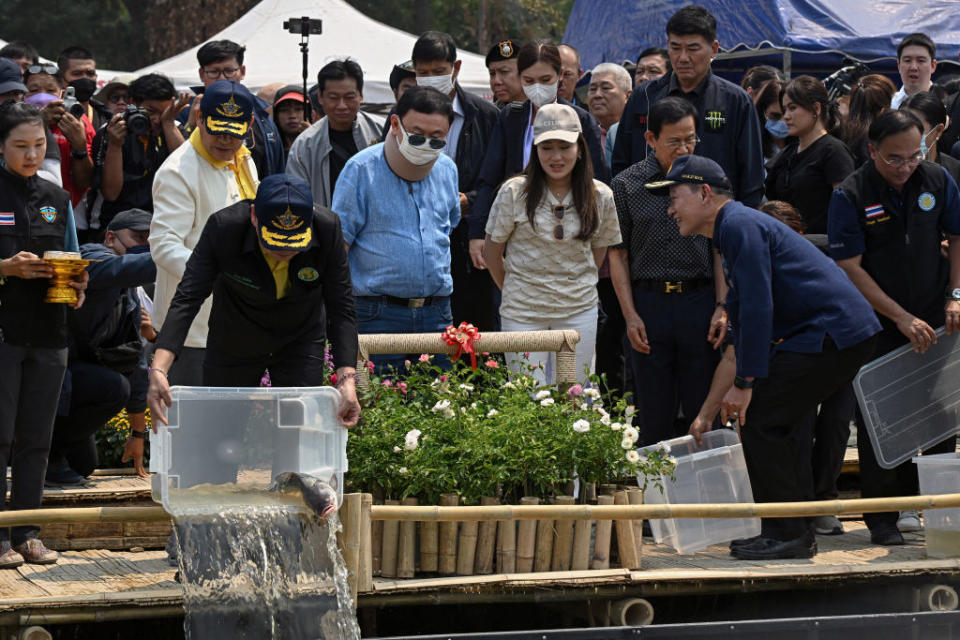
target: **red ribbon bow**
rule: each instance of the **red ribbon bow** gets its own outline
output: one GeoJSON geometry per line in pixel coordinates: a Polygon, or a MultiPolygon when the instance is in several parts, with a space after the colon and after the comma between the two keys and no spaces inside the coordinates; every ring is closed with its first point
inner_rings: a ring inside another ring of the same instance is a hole
{"type": "Polygon", "coordinates": [[[480,339],[481,335],[478,329],[471,324],[466,322],[462,322],[459,327],[448,326],[445,331],[441,336],[448,345],[457,345],[457,349],[451,359],[456,362],[463,353],[469,353],[471,357],[471,363],[472,369],[477,369],[477,354],[474,343],[480,339]]]}

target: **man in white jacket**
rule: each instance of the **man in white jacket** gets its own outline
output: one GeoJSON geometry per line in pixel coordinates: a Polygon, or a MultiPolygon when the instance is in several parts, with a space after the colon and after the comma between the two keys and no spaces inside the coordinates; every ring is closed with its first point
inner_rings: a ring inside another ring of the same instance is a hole
{"type": "MultiPolygon", "coordinates": [[[[244,86],[232,80],[221,80],[209,86],[202,96],[200,119],[187,144],[182,145],[170,155],[157,172],[153,184],[154,211],[149,240],[157,272],[153,324],[160,332],[171,301],[185,270],[187,262],[210,215],[241,200],[255,198],[258,182],[257,170],[243,140],[254,115],[254,98],[244,86]]],[[[170,384],[200,386],[202,378],[202,367],[211,301],[208,297],[190,328],[182,353],[169,371],[170,384]]]]}

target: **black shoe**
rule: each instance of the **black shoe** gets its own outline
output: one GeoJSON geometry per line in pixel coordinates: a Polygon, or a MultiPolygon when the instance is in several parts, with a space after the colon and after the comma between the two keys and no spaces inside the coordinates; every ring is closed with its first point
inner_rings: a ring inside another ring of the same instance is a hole
{"type": "Polygon", "coordinates": [[[895,525],[883,525],[871,530],[871,542],[876,545],[889,546],[903,545],[905,542],[902,535],[895,525]]]}
{"type": "Polygon", "coordinates": [[[52,461],[48,466],[45,477],[44,486],[51,488],[83,486],[88,481],[84,477],[72,470],[65,461],[60,464],[54,464],[52,461]]]}
{"type": "Polygon", "coordinates": [[[813,557],[817,552],[816,542],[812,534],[808,533],[789,541],[782,541],[761,536],[748,544],[731,548],[731,555],[739,559],[752,560],[797,559],[804,559],[813,557]]]}
{"type": "Polygon", "coordinates": [[[652,529],[648,520],[644,520],[642,524],[642,537],[648,537],[652,538],[653,534],[652,529]]]}
{"type": "Polygon", "coordinates": [[[729,545],[731,552],[734,548],[746,546],[751,544],[758,539],[762,537],[762,535],[759,535],[748,538],[735,539],[731,541],[729,545]]]}

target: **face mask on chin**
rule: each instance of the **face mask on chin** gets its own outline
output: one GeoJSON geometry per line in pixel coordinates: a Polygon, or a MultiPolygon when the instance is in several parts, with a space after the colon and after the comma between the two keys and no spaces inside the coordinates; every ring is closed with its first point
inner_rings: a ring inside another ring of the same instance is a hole
{"type": "Polygon", "coordinates": [[[538,108],[556,101],[559,82],[549,85],[541,84],[537,83],[532,85],[527,85],[523,87],[523,91],[532,104],[538,108]]]}
{"type": "Polygon", "coordinates": [[[453,73],[445,75],[437,76],[421,76],[416,78],[417,85],[420,86],[433,88],[439,91],[445,95],[449,95],[454,89],[453,73]]]}

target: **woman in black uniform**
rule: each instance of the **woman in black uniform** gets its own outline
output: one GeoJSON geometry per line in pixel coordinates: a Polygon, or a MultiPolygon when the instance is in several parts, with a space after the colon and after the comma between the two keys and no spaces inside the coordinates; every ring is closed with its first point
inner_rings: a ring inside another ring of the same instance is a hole
{"type": "MultiPolygon", "coordinates": [[[[43,302],[53,270],[41,257],[47,251],[79,251],[68,192],[36,176],[46,151],[46,137],[41,112],[31,105],[11,102],[0,105],[0,149],[3,157],[0,169],[0,382],[0,467],[12,466],[11,500],[6,504],[6,473],[0,473],[0,509],[32,509],[40,506],[57,401],[67,361],[67,311],[64,305],[43,302]]],[[[40,564],[56,563],[59,554],[46,548],[37,536],[37,526],[16,526],[11,529],[0,529],[0,568],[14,568],[25,562],[40,564]]],[[[81,280],[71,285],[80,292],[75,308],[81,305],[87,277],[85,271],[81,280]]]]}

